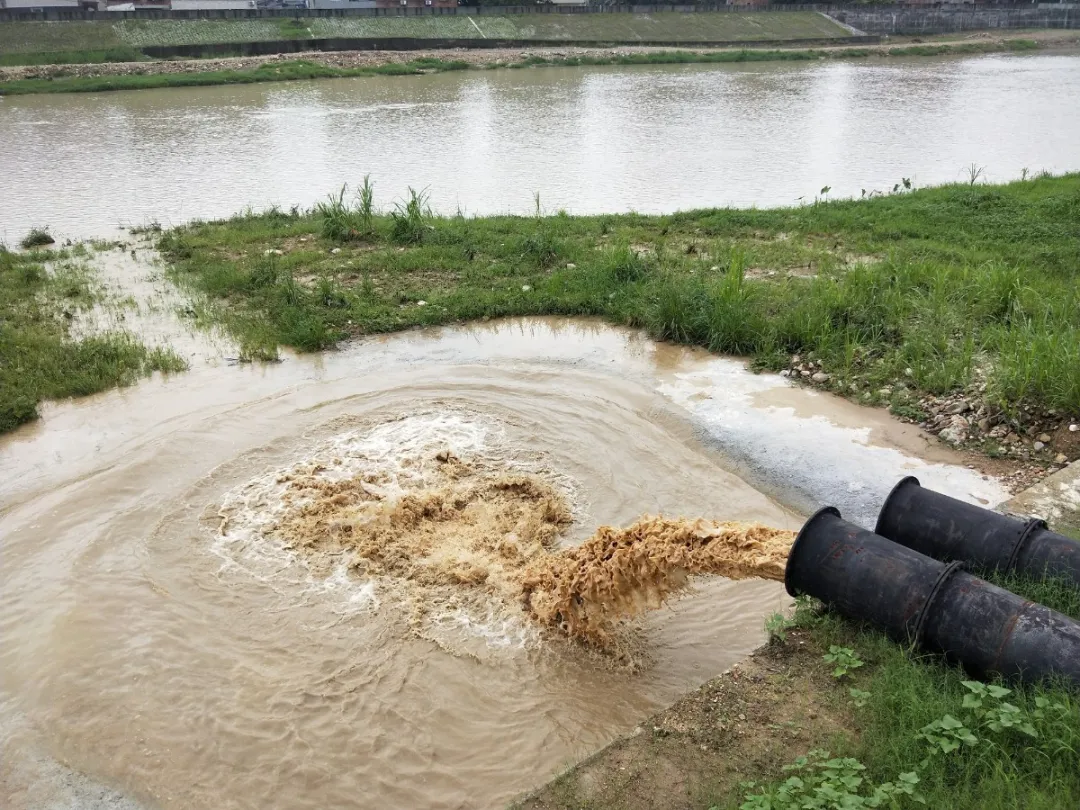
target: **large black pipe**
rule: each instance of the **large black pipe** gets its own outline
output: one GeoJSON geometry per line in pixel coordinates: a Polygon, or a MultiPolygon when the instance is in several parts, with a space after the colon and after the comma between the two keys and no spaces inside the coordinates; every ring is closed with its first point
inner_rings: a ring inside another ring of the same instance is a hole
{"type": "Polygon", "coordinates": [[[927,605],[941,582],[948,575],[947,566],[842,519],[836,507],[825,507],[810,518],[803,526],[790,551],[785,572],[785,585],[790,595],[808,594],[823,601],[843,615],[868,621],[904,644],[918,637],[919,624],[927,605]]]}
{"type": "Polygon", "coordinates": [[[983,570],[1013,571],[1038,579],[1050,577],[1064,578],[1080,588],[1080,543],[1048,529],[1045,522],[1038,519],[1020,520],[923,488],[915,477],[906,477],[899,482],[886,500],[879,515],[875,532],[918,552],[942,561],[961,561],[983,570]]]}
{"type": "Polygon", "coordinates": [[[834,507],[825,507],[809,519],[799,533],[789,555],[785,575],[786,590],[792,595],[809,594],[848,618],[866,620],[899,641],[934,652],[964,666],[970,674],[981,679],[997,674],[1030,682],[1061,676],[1080,689],[1080,623],[1048,608],[1023,599],[965,572],[959,562],[943,563],[845,521],[834,507]]]}

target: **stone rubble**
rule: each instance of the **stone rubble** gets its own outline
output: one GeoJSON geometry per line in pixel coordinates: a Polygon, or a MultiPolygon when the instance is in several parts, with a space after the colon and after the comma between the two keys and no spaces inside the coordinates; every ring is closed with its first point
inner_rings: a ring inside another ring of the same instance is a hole
{"type": "MultiPolygon", "coordinates": [[[[895,394],[904,405],[898,418],[937,436],[942,442],[955,448],[972,451],[1004,462],[1008,469],[1001,478],[1012,491],[1028,487],[1080,457],[1080,425],[1055,410],[1022,405],[1009,415],[989,401],[986,382],[977,382],[969,390],[937,396],[933,395],[918,396],[904,381],[860,393],[858,382],[836,381],[833,376],[821,370],[821,361],[793,354],[787,369],[781,370],[780,375],[856,398],[861,404],[882,405],[896,404],[895,394]]],[[[910,377],[914,372],[905,368],[904,375],[910,377]]]]}

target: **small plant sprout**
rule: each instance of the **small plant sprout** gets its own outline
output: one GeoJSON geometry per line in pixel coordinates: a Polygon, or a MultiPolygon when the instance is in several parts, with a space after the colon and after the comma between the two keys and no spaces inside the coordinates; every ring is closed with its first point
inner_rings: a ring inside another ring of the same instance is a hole
{"type": "MultiPolygon", "coordinates": [[[[876,786],[865,779],[866,766],[855,758],[832,758],[829,752],[815,749],[782,769],[791,776],[774,788],[760,788],[758,792],[745,794],[739,810],[800,810],[807,809],[901,807],[905,797],[922,805],[926,800],[916,791],[920,778],[916,772],[900,773],[896,779],[876,786]]],[[[746,791],[760,787],[754,782],[745,782],[740,785],[746,791]]]]}
{"type": "Polygon", "coordinates": [[[787,640],[787,631],[795,625],[794,620],[787,618],[781,613],[777,612],[768,617],[765,623],[765,629],[770,643],[777,643],[784,644],[787,640]]]}
{"type": "Polygon", "coordinates": [[[986,167],[980,167],[974,162],[968,165],[966,170],[968,178],[969,186],[974,186],[979,179],[983,176],[986,167]]]}
{"type": "Polygon", "coordinates": [[[352,229],[352,217],[345,200],[347,186],[343,185],[337,195],[330,194],[325,202],[318,203],[315,208],[315,213],[322,218],[322,233],[325,238],[337,241],[343,241],[347,239],[352,229]]]}
{"type": "Polygon", "coordinates": [[[849,694],[853,701],[853,705],[857,708],[861,708],[865,706],[872,695],[869,691],[862,690],[855,688],[849,688],[849,694]]]}
{"type": "Polygon", "coordinates": [[[976,681],[964,681],[963,685],[968,691],[963,700],[962,706],[970,711],[971,716],[987,729],[998,733],[1013,728],[1030,737],[1038,737],[1038,733],[1024,712],[1017,706],[1003,699],[1012,694],[1012,690],[1001,686],[984,684],[976,681]]]}
{"type": "Polygon", "coordinates": [[[409,196],[407,200],[395,202],[395,208],[391,213],[393,224],[393,241],[399,244],[419,244],[423,241],[425,233],[430,229],[429,222],[432,216],[432,212],[428,203],[429,194],[426,188],[418,191],[409,186],[408,190],[409,196]]]}
{"type": "Polygon", "coordinates": [[[847,676],[851,670],[861,667],[865,664],[853,649],[831,645],[828,653],[823,656],[825,663],[834,664],[833,677],[838,679],[847,676]]]}
{"type": "Polygon", "coordinates": [[[929,747],[928,756],[936,755],[941,753],[948,754],[958,749],[963,745],[973,746],[977,744],[979,740],[965,724],[951,715],[947,714],[941,718],[923,727],[916,736],[927,742],[929,747]]]}

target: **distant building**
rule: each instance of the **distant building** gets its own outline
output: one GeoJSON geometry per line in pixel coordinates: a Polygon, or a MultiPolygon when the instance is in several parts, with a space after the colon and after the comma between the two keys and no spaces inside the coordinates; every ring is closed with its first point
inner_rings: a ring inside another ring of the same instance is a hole
{"type": "Polygon", "coordinates": [[[152,9],[167,10],[171,7],[170,0],[129,0],[125,2],[110,2],[104,7],[109,11],[133,11],[141,9],[152,9]]]}
{"type": "Polygon", "coordinates": [[[431,7],[444,8],[457,7],[459,0],[376,0],[376,7],[381,8],[433,8],[431,7]]]}
{"type": "Polygon", "coordinates": [[[132,11],[143,9],[148,9],[167,10],[171,8],[170,0],[158,0],[156,3],[149,0],[137,0],[137,2],[127,2],[109,3],[106,7],[107,11],[117,12],[132,11]]]}
{"type": "Polygon", "coordinates": [[[171,0],[171,8],[178,11],[201,10],[233,10],[256,9],[256,0],[171,0]]]}
{"type": "Polygon", "coordinates": [[[65,10],[78,10],[88,8],[97,9],[97,2],[83,2],[79,0],[0,0],[0,9],[24,11],[65,10]]]}
{"type": "Polygon", "coordinates": [[[376,0],[305,0],[307,8],[320,10],[335,9],[358,9],[377,8],[376,0]]]}

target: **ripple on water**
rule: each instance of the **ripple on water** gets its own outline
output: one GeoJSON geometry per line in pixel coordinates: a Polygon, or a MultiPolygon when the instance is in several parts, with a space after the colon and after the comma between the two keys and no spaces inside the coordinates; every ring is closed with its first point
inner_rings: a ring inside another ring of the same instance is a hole
{"type": "Polygon", "coordinates": [[[777,583],[715,581],[646,621],[652,665],[631,676],[535,640],[533,628],[507,623],[500,611],[448,609],[429,624],[433,641],[413,636],[396,594],[340,563],[315,570],[264,539],[281,496],[280,471],[326,458],[329,477],[376,465],[389,493],[429,474],[400,460],[446,450],[494,466],[511,464],[557,486],[574,508],[566,542],[578,543],[600,524],[624,525],[646,511],[797,527],[800,519],[729,471],[734,457],[770,492],[796,492],[817,503],[841,495],[857,510],[869,511],[908,465],[939,470],[943,490],[959,496],[994,487],[952,456],[930,466],[882,435],[854,431],[835,400],[790,388],[792,400],[759,402],[763,389],[787,390],[780,377],[750,376],[739,362],[651,343],[639,334],[587,322],[533,319],[378,338],[265,367],[212,367],[51,408],[42,423],[3,441],[6,506],[0,517],[4,565],[0,567],[0,759],[6,766],[35,747],[160,808],[499,807],[558,768],[635,726],[649,711],[737,660],[761,640],[762,617],[786,604],[777,583]],[[220,537],[222,505],[234,510],[226,536],[220,537]],[[12,723],[27,731],[6,736],[12,723]]]}

